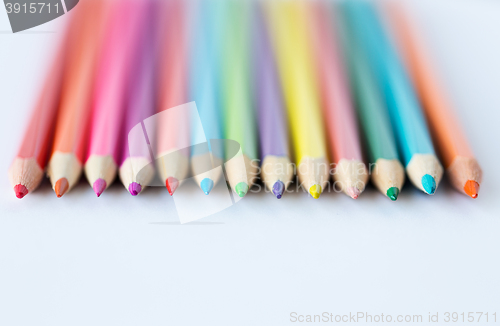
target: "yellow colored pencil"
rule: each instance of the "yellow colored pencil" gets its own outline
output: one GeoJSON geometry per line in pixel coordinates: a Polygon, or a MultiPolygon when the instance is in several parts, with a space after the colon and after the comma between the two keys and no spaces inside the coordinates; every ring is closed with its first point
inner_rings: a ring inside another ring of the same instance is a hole
{"type": "Polygon", "coordinates": [[[311,50],[311,46],[307,33],[306,11],[302,2],[295,1],[277,2],[273,1],[266,4],[265,9],[272,37],[274,41],[279,73],[281,78],[288,115],[297,166],[297,172],[301,185],[310,193],[313,198],[319,198],[329,178],[329,169],[320,106],[319,97],[311,50]]]}

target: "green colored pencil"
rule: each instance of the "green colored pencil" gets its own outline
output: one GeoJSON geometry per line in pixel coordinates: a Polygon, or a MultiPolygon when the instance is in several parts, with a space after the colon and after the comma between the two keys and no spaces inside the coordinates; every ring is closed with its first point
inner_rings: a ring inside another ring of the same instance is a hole
{"type": "Polygon", "coordinates": [[[232,1],[225,4],[224,21],[225,33],[222,58],[222,88],[224,120],[224,133],[225,139],[237,141],[241,147],[241,152],[235,156],[234,144],[227,142],[226,151],[226,173],[231,187],[241,198],[247,193],[249,188],[253,183],[257,174],[258,163],[251,161],[257,159],[258,155],[256,125],[251,95],[250,62],[250,43],[251,38],[250,31],[250,8],[248,2],[242,1],[232,1]]]}

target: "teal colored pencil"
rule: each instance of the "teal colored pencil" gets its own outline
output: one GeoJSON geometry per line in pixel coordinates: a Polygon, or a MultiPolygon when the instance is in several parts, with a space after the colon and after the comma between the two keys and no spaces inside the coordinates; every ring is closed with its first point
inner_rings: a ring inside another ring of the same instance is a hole
{"type": "Polygon", "coordinates": [[[216,167],[221,165],[223,158],[223,151],[220,146],[210,147],[210,140],[218,141],[223,138],[222,129],[222,114],[220,104],[218,100],[217,77],[218,59],[219,39],[220,33],[217,29],[217,23],[219,4],[209,1],[199,1],[191,3],[190,18],[193,27],[191,36],[189,92],[190,100],[195,101],[200,117],[193,117],[191,132],[194,140],[202,140],[206,138],[207,142],[193,147],[191,155],[191,166],[195,180],[207,196],[220,178],[222,169],[216,167]],[[200,120],[203,128],[199,126],[200,120]]]}
{"type": "Polygon", "coordinates": [[[404,168],[400,161],[395,140],[386,106],[383,100],[383,95],[377,84],[366,57],[360,50],[355,38],[347,27],[341,15],[332,11],[332,20],[337,22],[337,29],[347,63],[352,90],[355,98],[357,111],[365,138],[370,161],[370,172],[372,181],[381,192],[393,201],[397,199],[405,180],[404,168]]]}
{"type": "Polygon", "coordinates": [[[409,178],[415,186],[428,194],[434,194],[442,177],[443,169],[436,156],[422,110],[409,78],[398,56],[384,31],[376,11],[373,6],[366,2],[351,1],[343,3],[342,7],[347,19],[349,26],[353,31],[354,36],[360,45],[360,49],[369,60],[377,81],[381,86],[389,113],[391,122],[406,169],[409,178]]]}
{"type": "Polygon", "coordinates": [[[257,174],[258,164],[252,161],[258,158],[256,119],[251,97],[250,62],[250,42],[251,38],[250,29],[250,3],[246,1],[230,1],[225,3],[224,23],[225,27],[222,58],[222,87],[224,114],[224,138],[238,142],[241,147],[241,154],[234,157],[234,149],[226,150],[226,169],[228,180],[232,189],[242,198],[247,192],[249,188],[253,183],[257,174]]]}

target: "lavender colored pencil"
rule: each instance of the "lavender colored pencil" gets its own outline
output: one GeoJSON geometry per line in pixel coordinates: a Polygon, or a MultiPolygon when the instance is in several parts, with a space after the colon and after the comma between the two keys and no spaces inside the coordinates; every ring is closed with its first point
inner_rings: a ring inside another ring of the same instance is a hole
{"type": "Polygon", "coordinates": [[[272,191],[279,200],[293,177],[293,169],[289,155],[289,148],[287,124],[283,99],[274,56],[272,50],[269,36],[265,24],[264,13],[257,3],[253,14],[256,28],[253,35],[254,48],[254,77],[257,100],[259,128],[260,142],[262,163],[261,168],[261,176],[264,183],[268,189],[272,191]]]}
{"type": "Polygon", "coordinates": [[[146,12],[148,16],[147,23],[142,27],[141,36],[141,43],[136,49],[136,54],[134,68],[133,78],[130,82],[130,85],[124,124],[119,175],[123,184],[133,196],[138,195],[144,188],[153,179],[155,172],[149,150],[149,141],[143,130],[142,121],[147,118],[155,114],[155,62],[156,58],[155,25],[156,21],[155,12],[155,1],[148,1],[146,12]]]}

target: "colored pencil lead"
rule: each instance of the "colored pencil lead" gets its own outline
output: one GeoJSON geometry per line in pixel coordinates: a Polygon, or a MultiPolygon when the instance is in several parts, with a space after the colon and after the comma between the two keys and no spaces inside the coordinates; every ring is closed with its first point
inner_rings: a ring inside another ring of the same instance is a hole
{"type": "Polygon", "coordinates": [[[249,189],[249,185],[248,184],[244,182],[240,182],[235,186],[235,190],[239,197],[244,197],[247,193],[249,189]]]}
{"type": "Polygon", "coordinates": [[[284,192],[285,188],[285,186],[283,182],[279,180],[274,183],[272,191],[273,193],[277,198],[277,199],[281,199],[282,196],[284,192]]]}
{"type": "Polygon", "coordinates": [[[21,184],[16,184],[18,185],[14,186],[14,190],[17,198],[21,199],[28,194],[28,190],[25,186],[21,184]]]}
{"type": "Polygon", "coordinates": [[[422,181],[422,185],[426,193],[430,194],[430,195],[434,194],[435,191],[437,187],[436,184],[434,177],[428,174],[425,174],[422,178],[421,183],[422,181]]]}
{"type": "Polygon", "coordinates": [[[97,197],[101,197],[100,196],[106,188],[107,186],[106,181],[100,178],[96,180],[93,185],[93,189],[97,196],[97,197]]]}
{"type": "Polygon", "coordinates": [[[354,199],[357,199],[361,192],[357,187],[348,187],[346,190],[349,196],[354,199]]]}
{"type": "Polygon", "coordinates": [[[130,183],[128,189],[130,193],[132,196],[136,196],[141,192],[142,188],[140,184],[135,182],[131,182],[133,183],[130,183]]]}
{"type": "Polygon", "coordinates": [[[65,178],[61,178],[57,180],[54,186],[54,190],[58,198],[62,197],[68,190],[69,188],[69,183],[67,179],[65,178]]]}
{"type": "Polygon", "coordinates": [[[478,182],[472,180],[468,180],[465,185],[464,188],[465,193],[474,199],[478,197],[478,194],[480,186],[478,182]]]}
{"type": "Polygon", "coordinates": [[[320,196],[322,192],[322,187],[320,185],[316,184],[312,186],[311,186],[309,190],[309,191],[311,195],[314,199],[318,199],[320,196]]]}
{"type": "Polygon", "coordinates": [[[166,181],[166,186],[168,191],[171,196],[173,195],[179,184],[179,180],[173,177],[168,177],[166,181]]]}
{"type": "Polygon", "coordinates": [[[392,201],[396,201],[398,197],[399,193],[399,188],[395,187],[392,187],[387,190],[387,197],[389,197],[392,201]]]}
{"type": "Polygon", "coordinates": [[[214,184],[214,182],[212,179],[208,178],[205,178],[201,181],[200,186],[203,192],[207,195],[209,195],[209,194],[213,188],[214,184]]]}

